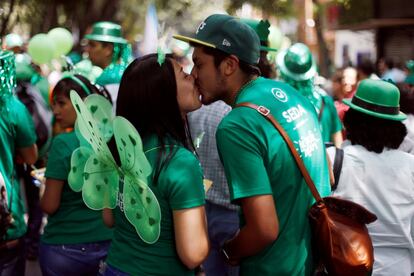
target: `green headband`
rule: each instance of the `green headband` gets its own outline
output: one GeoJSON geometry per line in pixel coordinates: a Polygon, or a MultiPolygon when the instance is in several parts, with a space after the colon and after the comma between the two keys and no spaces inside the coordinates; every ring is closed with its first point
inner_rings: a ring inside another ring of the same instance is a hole
{"type": "Polygon", "coordinates": [[[66,79],[70,79],[72,80],[80,86],[87,95],[88,95],[92,94],[91,90],[87,87],[85,83],[83,82],[78,78],[74,75],[70,74],[67,74],[63,76],[61,80],[66,79]]]}

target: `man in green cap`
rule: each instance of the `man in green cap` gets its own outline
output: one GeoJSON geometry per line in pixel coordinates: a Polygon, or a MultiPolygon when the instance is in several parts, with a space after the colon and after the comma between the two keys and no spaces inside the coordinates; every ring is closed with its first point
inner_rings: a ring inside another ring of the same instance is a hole
{"type": "MultiPolygon", "coordinates": [[[[5,199],[7,206],[7,210],[11,215],[11,225],[5,234],[5,224],[1,225],[0,248],[0,275],[24,275],[25,267],[25,261],[23,253],[24,240],[23,239],[27,229],[24,217],[24,201],[20,193],[20,184],[16,176],[15,166],[15,162],[30,164],[34,164],[37,159],[36,135],[35,133],[32,119],[26,107],[13,94],[13,90],[16,83],[15,78],[15,73],[14,56],[12,52],[6,52],[0,51],[0,156],[0,173],[4,181],[4,185],[2,189],[2,201],[1,205],[5,207],[5,199]]],[[[1,217],[5,218],[5,213],[1,213],[1,217]]]]}
{"type": "Polygon", "coordinates": [[[113,104],[115,106],[120,81],[124,71],[129,63],[131,58],[131,51],[127,40],[122,37],[122,31],[121,26],[112,22],[103,21],[95,23],[92,28],[92,32],[84,36],[88,40],[88,44],[86,50],[93,65],[97,66],[103,69],[102,74],[96,79],[96,83],[106,87],[110,93],[113,104]]]}
{"type": "Polygon", "coordinates": [[[260,41],[254,30],[230,15],[214,14],[203,20],[192,36],[175,35],[175,38],[191,43],[195,48],[193,55],[194,67],[192,72],[205,105],[221,99],[234,108],[221,122],[216,133],[217,145],[227,178],[232,202],[241,206],[240,230],[233,238],[225,242],[221,252],[230,264],[240,265],[241,275],[308,275],[312,274],[311,236],[307,213],[314,200],[287,146],[278,132],[263,116],[269,111],[279,122],[294,142],[321,195],[326,197],[330,192],[330,186],[326,155],[316,115],[311,104],[289,85],[260,77],[257,65],[260,55],[260,41]],[[247,107],[236,107],[242,102],[251,102],[260,107],[255,110],[247,107]]]}
{"type": "Polygon", "coordinates": [[[277,57],[277,65],[280,72],[281,79],[293,86],[295,88],[312,103],[317,114],[321,129],[324,142],[328,143],[328,142],[332,143],[339,148],[343,140],[342,135],[342,124],[339,118],[332,98],[318,86],[314,84],[314,79],[316,75],[316,65],[309,48],[304,43],[296,43],[286,50],[279,53],[277,57]]]}
{"type": "MultiPolygon", "coordinates": [[[[205,105],[188,115],[188,120],[191,132],[194,137],[203,137],[201,142],[196,144],[198,156],[203,169],[205,178],[212,181],[213,185],[206,194],[206,212],[210,242],[211,245],[209,254],[203,265],[206,275],[238,275],[238,267],[231,266],[224,261],[220,253],[221,245],[230,238],[232,238],[239,228],[238,209],[236,205],[230,203],[230,198],[228,186],[225,176],[225,172],[220,160],[216,145],[216,140],[215,136],[218,125],[231,109],[231,107],[222,101],[217,101],[211,104],[205,105]]],[[[272,79],[276,76],[274,66],[268,62],[267,55],[268,51],[277,51],[275,49],[268,47],[268,39],[270,23],[266,20],[241,19],[241,22],[245,23],[255,31],[259,37],[261,45],[260,48],[260,59],[258,66],[263,77],[272,79]]]]}

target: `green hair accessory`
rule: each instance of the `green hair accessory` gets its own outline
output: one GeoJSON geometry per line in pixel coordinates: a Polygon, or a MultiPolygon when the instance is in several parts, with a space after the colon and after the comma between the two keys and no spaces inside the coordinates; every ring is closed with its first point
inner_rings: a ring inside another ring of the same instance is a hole
{"type": "Polygon", "coordinates": [[[157,50],[157,61],[160,66],[162,66],[162,65],[165,61],[166,56],[165,52],[160,48],[162,47],[158,47],[157,50]]]}
{"type": "Polygon", "coordinates": [[[66,79],[70,79],[80,86],[84,92],[88,95],[92,94],[90,89],[86,86],[86,84],[73,74],[71,73],[64,73],[61,79],[61,80],[66,79]]]}

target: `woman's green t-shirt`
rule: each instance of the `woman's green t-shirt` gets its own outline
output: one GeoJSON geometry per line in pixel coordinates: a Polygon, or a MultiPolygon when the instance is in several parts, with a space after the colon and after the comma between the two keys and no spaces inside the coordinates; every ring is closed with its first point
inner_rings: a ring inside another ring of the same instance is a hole
{"type": "Polygon", "coordinates": [[[158,241],[153,244],[148,244],[143,242],[118,206],[114,211],[115,221],[114,235],[108,255],[107,263],[116,268],[131,275],[194,275],[194,271],[187,269],[180,260],[176,250],[174,235],[173,210],[177,210],[202,206],[205,202],[204,190],[202,180],[202,171],[199,162],[194,154],[182,146],[175,143],[167,143],[166,155],[171,154],[168,162],[161,168],[157,164],[161,148],[159,142],[154,136],[144,141],[144,151],[153,169],[153,173],[148,179],[153,179],[153,175],[159,171],[159,176],[156,185],[149,180],[149,185],[157,198],[161,209],[161,233],[158,241]]]}
{"type": "Polygon", "coordinates": [[[41,239],[45,244],[70,244],[87,243],[110,240],[112,237],[112,229],[107,228],[103,223],[102,212],[89,209],[84,203],[81,192],[74,192],[68,185],[67,180],[70,169],[70,161],[72,152],[79,147],[79,141],[74,132],[58,134],[54,139],[50,150],[45,174],[46,178],[61,180],[65,181],[62,192],[60,205],[57,211],[52,215],[48,215],[48,222],[44,230],[44,233],[41,239]]]}

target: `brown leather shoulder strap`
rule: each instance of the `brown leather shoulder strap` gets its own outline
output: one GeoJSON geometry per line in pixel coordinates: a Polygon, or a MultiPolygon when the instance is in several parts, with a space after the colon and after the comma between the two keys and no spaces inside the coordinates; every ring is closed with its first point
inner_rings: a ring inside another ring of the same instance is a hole
{"type": "Polygon", "coordinates": [[[236,107],[248,107],[256,110],[257,111],[273,124],[274,127],[276,128],[287,144],[295,160],[297,165],[301,172],[313,196],[318,203],[323,201],[312,180],[303,162],[294,146],[292,141],[286,132],[280,124],[276,120],[272,114],[271,114],[269,109],[264,106],[259,106],[248,102],[244,102],[237,105],[236,107]]]}

